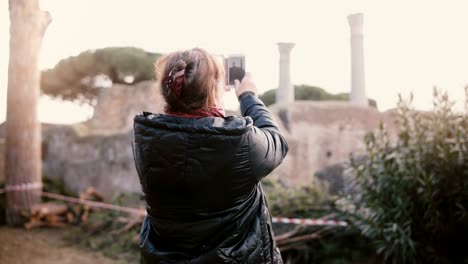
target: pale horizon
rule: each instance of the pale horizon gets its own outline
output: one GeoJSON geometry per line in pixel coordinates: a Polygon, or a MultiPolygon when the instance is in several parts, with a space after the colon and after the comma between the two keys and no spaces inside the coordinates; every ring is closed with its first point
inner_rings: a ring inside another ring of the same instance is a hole
{"type": "MultiPolygon", "coordinates": [[[[53,20],[46,32],[41,51],[40,69],[51,68],[61,59],[76,55],[85,50],[116,46],[134,46],[153,52],[163,53],[200,46],[215,54],[245,54],[247,70],[253,73],[260,93],[278,87],[279,55],[276,42],[292,42],[296,44],[291,53],[291,80],[294,85],[306,84],[320,87],[331,93],[350,92],[350,31],[347,19],[348,14],[363,12],[364,16],[364,49],[367,98],[376,99],[380,112],[396,107],[399,92],[404,96],[414,93],[414,106],[421,110],[432,110],[432,88],[436,86],[448,91],[450,98],[457,101],[457,109],[463,109],[464,88],[468,83],[468,17],[465,12],[468,4],[461,1],[452,1],[448,3],[424,1],[395,1],[388,3],[373,1],[328,1],[324,3],[308,3],[311,1],[292,1],[277,3],[270,1],[238,1],[230,7],[222,1],[179,1],[176,8],[170,1],[70,1],[41,0],[41,8],[50,12],[53,20]]],[[[70,103],[59,103],[49,98],[42,98],[39,105],[39,117],[42,122],[71,123],[90,117],[90,109],[81,109],[70,103]]],[[[7,86],[9,25],[8,1],[1,1],[0,9],[0,123],[5,120],[7,86]]],[[[231,110],[237,105],[233,94],[225,102],[231,110]]]]}

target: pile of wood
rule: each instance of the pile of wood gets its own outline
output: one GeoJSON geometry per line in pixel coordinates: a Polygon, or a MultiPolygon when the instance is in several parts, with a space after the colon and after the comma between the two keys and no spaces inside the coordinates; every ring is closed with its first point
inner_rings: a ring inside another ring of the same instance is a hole
{"type": "MultiPolygon", "coordinates": [[[[46,202],[33,205],[28,215],[29,221],[24,225],[28,229],[39,227],[63,227],[69,224],[74,224],[87,221],[91,209],[89,205],[83,204],[68,205],[64,203],[56,202],[46,202]]],[[[103,201],[103,196],[96,191],[92,186],[84,192],[80,194],[79,199],[84,202],[89,200],[96,201],[103,201]]]]}

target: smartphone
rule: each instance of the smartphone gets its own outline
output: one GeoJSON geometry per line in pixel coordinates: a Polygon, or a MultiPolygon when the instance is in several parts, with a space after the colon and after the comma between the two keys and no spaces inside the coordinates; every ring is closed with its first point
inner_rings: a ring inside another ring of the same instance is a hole
{"type": "Polygon", "coordinates": [[[226,84],[229,86],[234,86],[234,80],[238,79],[236,80],[242,81],[245,75],[245,56],[243,55],[231,55],[226,58],[225,57],[224,65],[226,77],[226,84]]]}

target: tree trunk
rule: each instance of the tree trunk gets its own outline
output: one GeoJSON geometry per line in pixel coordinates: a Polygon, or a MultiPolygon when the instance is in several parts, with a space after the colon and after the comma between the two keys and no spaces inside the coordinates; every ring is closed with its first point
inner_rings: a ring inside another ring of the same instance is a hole
{"type": "Polygon", "coordinates": [[[6,132],[6,159],[5,163],[6,177],[6,218],[8,224],[13,225],[23,224],[23,220],[21,216],[23,212],[29,212],[33,204],[40,202],[42,165],[41,156],[41,131],[40,124],[37,118],[37,103],[39,95],[40,75],[38,68],[39,53],[43,36],[46,29],[51,20],[49,13],[40,11],[38,0],[9,0],[10,24],[10,50],[8,74],[8,82],[6,132]]]}

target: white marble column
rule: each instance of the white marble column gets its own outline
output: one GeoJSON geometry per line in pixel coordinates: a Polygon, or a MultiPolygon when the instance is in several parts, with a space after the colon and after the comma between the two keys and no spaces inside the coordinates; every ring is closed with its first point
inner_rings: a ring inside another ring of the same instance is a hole
{"type": "Polygon", "coordinates": [[[282,108],[287,107],[288,104],[294,102],[294,91],[293,87],[291,83],[290,72],[290,55],[291,51],[295,45],[294,43],[286,43],[282,42],[278,43],[278,47],[280,54],[279,80],[279,86],[276,95],[276,103],[282,108]]]}
{"type": "Polygon", "coordinates": [[[368,101],[365,92],[365,80],[364,61],[363,38],[363,13],[358,13],[356,14],[352,14],[348,16],[348,21],[350,26],[351,34],[351,88],[350,99],[351,103],[358,105],[364,106],[368,106],[368,101]]]}

